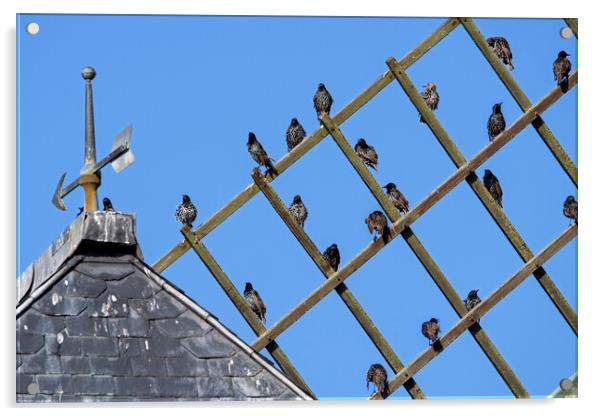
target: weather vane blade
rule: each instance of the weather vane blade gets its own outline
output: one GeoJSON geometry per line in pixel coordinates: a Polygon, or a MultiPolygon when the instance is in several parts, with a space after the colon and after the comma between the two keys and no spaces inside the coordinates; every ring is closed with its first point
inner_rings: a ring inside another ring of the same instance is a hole
{"type": "Polygon", "coordinates": [[[86,101],[85,120],[85,137],[84,166],[80,172],[79,178],[71,183],[67,187],[62,188],[66,173],[61,176],[53,195],[52,202],[58,209],[67,210],[62,198],[77,187],[81,185],[84,190],[84,208],[85,212],[96,211],[98,207],[96,190],[101,185],[99,171],[110,162],[115,171],[119,173],[134,162],[134,156],[130,148],[132,125],[125,128],[114,139],[111,152],[100,161],[96,163],[96,154],[93,107],[92,88],[91,81],[96,77],[96,71],[90,67],[85,67],[82,71],[82,76],[86,82],[85,97],[86,101]]]}

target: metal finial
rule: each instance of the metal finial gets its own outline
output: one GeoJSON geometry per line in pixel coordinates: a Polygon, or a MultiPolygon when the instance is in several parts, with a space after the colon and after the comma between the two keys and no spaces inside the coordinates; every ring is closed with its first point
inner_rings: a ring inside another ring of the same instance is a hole
{"type": "Polygon", "coordinates": [[[81,72],[83,78],[88,81],[94,79],[96,75],[96,72],[94,68],[90,67],[84,67],[81,72]]]}

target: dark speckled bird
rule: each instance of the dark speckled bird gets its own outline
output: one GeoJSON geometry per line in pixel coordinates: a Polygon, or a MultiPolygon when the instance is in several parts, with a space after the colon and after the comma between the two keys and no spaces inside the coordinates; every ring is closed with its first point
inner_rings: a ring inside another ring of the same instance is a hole
{"type": "Polygon", "coordinates": [[[488,129],[489,141],[491,141],[498,135],[505,130],[506,124],[504,117],[502,113],[501,108],[502,103],[495,103],[492,109],[492,113],[489,117],[487,127],[488,129]]]}
{"type": "Polygon", "coordinates": [[[390,231],[387,223],[387,219],[382,212],[377,210],[373,212],[367,217],[365,221],[371,234],[376,231],[377,235],[373,238],[376,240],[378,236],[382,236],[385,243],[387,243],[390,237],[390,231]]]}
{"type": "Polygon", "coordinates": [[[366,165],[377,171],[378,165],[378,155],[375,150],[374,147],[367,144],[364,138],[360,138],[357,142],[354,148],[355,152],[366,165]]]}
{"type": "Polygon", "coordinates": [[[469,292],[467,297],[468,298],[464,299],[464,304],[469,311],[474,308],[477,304],[478,304],[482,301],[478,295],[478,289],[474,289],[469,292]]]}
{"type": "Polygon", "coordinates": [[[112,205],[112,204],[111,200],[107,197],[104,197],[102,203],[103,201],[103,211],[108,212],[113,212],[115,211],[112,205]]]}
{"type": "Polygon", "coordinates": [[[179,221],[184,225],[192,226],[192,224],[196,218],[197,214],[197,210],[193,203],[188,195],[184,194],[182,198],[182,203],[178,205],[175,214],[175,218],[179,221]]]}
{"type": "Polygon", "coordinates": [[[568,76],[571,70],[571,61],[566,57],[571,56],[563,50],[558,53],[558,58],[554,61],[553,68],[554,78],[557,82],[557,85],[561,86],[562,90],[566,92],[568,88],[568,76]]]}
{"type": "Polygon", "coordinates": [[[491,37],[487,38],[487,42],[499,59],[512,70],[514,69],[512,62],[512,53],[508,41],[503,37],[491,37]]]}
{"type": "Polygon", "coordinates": [[[437,341],[440,330],[439,322],[437,318],[431,318],[430,320],[422,323],[421,329],[422,333],[429,341],[429,345],[437,341]]]}
{"type": "Polygon", "coordinates": [[[568,196],[565,201],[564,203],[563,210],[563,214],[567,217],[575,220],[575,223],[577,223],[578,217],[578,204],[577,200],[575,200],[574,196],[568,196]]]}
{"type": "Polygon", "coordinates": [[[286,141],[289,152],[303,140],[306,135],[305,131],[301,124],[298,122],[297,118],[292,118],[291,122],[286,132],[286,141]]]}
{"type": "Polygon", "coordinates": [[[403,193],[398,190],[395,184],[391,182],[382,187],[386,189],[388,197],[396,208],[403,214],[409,212],[409,203],[403,194],[403,193]]]}
{"type": "Polygon", "coordinates": [[[250,307],[260,320],[265,323],[266,321],[266,309],[265,305],[257,291],[255,290],[250,282],[246,282],[244,291],[243,293],[246,301],[250,307]]]}
{"type": "Polygon", "coordinates": [[[314,107],[316,111],[318,119],[321,124],[320,116],[323,112],[329,115],[333,103],[333,99],[323,83],[320,83],[316,92],[313,98],[314,107]]]}
{"type": "Polygon", "coordinates": [[[302,228],[304,227],[304,223],[308,216],[308,211],[306,208],[299,195],[296,195],[293,200],[292,204],[289,207],[289,211],[299,226],[302,228]]]}
{"type": "Polygon", "coordinates": [[[247,146],[249,152],[254,161],[261,166],[265,166],[267,170],[266,173],[275,174],[276,171],[272,163],[272,160],[258,140],[253,132],[249,132],[247,146]]]}
{"type": "Polygon", "coordinates": [[[336,270],[337,272],[340,262],[340,254],[338,249],[337,244],[333,244],[327,248],[323,253],[322,255],[324,259],[328,262],[335,272],[336,270]]]}
{"type": "Polygon", "coordinates": [[[484,185],[498,205],[503,208],[502,199],[503,194],[500,183],[496,176],[488,169],[485,169],[484,173],[483,180],[484,185]]]}
{"type": "Polygon", "coordinates": [[[389,393],[387,374],[386,370],[381,364],[375,363],[370,366],[367,372],[366,377],[367,388],[369,388],[369,383],[373,383],[375,387],[375,391],[379,392],[383,398],[387,397],[389,393]]]}
{"type": "MultiPolygon", "coordinates": [[[[439,101],[439,95],[436,90],[436,86],[433,82],[428,82],[424,87],[424,89],[421,94],[428,107],[433,111],[437,109],[439,101]]],[[[420,118],[420,122],[425,123],[425,120],[421,114],[420,118]]]]}

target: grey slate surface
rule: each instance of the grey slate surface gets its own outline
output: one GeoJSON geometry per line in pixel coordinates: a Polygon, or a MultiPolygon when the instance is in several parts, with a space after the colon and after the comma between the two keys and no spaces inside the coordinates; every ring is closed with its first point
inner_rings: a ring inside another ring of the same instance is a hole
{"type": "MultiPolygon", "coordinates": [[[[48,270],[49,276],[36,275],[33,279],[26,273],[20,278],[36,281],[36,286],[17,296],[17,402],[139,401],[156,400],[174,401],[191,400],[271,400],[310,399],[303,392],[266,360],[258,355],[207,312],[154,272],[134,254],[123,254],[123,245],[112,245],[112,256],[105,249],[100,257],[92,251],[79,252],[77,242],[70,240],[72,251],[57,268],[38,262],[37,271],[48,270]]],[[[109,245],[118,241],[107,241],[107,227],[103,226],[101,213],[94,213],[94,227],[84,226],[82,230],[91,230],[101,234],[98,241],[109,245]]],[[[109,227],[129,222],[114,212],[105,224],[109,227]]],[[[112,236],[126,236],[132,242],[133,232],[108,232],[112,236]]],[[[88,241],[95,235],[83,233],[88,241]]]]}

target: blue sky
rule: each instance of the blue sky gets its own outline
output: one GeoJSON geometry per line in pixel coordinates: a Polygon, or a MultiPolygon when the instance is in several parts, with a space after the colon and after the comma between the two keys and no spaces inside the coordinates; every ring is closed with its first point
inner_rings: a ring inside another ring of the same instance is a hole
{"type": "MultiPolygon", "coordinates": [[[[109,196],[118,210],[136,213],[138,238],[146,261],[151,265],[182,238],[172,214],[183,193],[189,193],[199,210],[197,226],[251,182],[252,163],[245,146],[248,131],[254,131],[269,153],[278,160],[287,152],[283,134],[292,117],[298,117],[308,134],[318,126],[311,99],[319,82],[324,82],[334,98],[333,114],[383,73],[387,56],[402,57],[446,19],[430,18],[365,18],[22,15],[17,20],[18,63],[18,273],[34,260],[75,216],[84,196],[79,188],[64,199],[69,211],[59,211],[49,202],[59,177],[65,170],[70,183],[83,165],[84,87],[80,69],[89,64],[98,72],[93,82],[98,159],[108,152],[114,135],[130,123],[134,124],[132,142],[137,162],[121,174],[104,169],[99,197],[109,196]],[[23,28],[30,20],[40,24],[40,33],[31,37],[23,28]]],[[[268,325],[273,323],[323,281],[323,277],[264,197],[260,193],[203,240],[239,290],[250,280],[266,301],[268,325]]],[[[484,298],[523,264],[469,187],[463,182],[411,227],[462,297],[477,287],[484,298]]],[[[428,346],[419,329],[422,321],[436,315],[446,331],[458,318],[402,238],[391,243],[346,282],[405,364],[428,346]]],[[[329,136],[272,183],[287,205],[299,193],[310,211],[305,230],[321,250],[336,241],[344,264],[371,241],[363,220],[378,205],[329,136]]],[[[577,368],[577,339],[533,278],[528,279],[480,322],[532,396],[547,395],[577,368]]],[[[436,115],[467,159],[487,144],[486,123],[493,103],[501,101],[509,125],[521,112],[464,30],[460,26],[407,71],[416,86],[435,81],[442,99],[436,115]]],[[[414,205],[455,170],[453,164],[425,125],[420,124],[415,110],[399,85],[392,83],[340,128],[352,144],[362,136],[379,151],[379,170],[374,177],[383,184],[392,180],[414,205]]],[[[366,397],[365,371],[372,362],[384,362],[335,292],[331,294],[277,339],[318,397],[366,397]]],[[[527,128],[479,169],[490,168],[503,184],[505,212],[535,253],[570,224],[562,214],[563,199],[577,190],[532,128],[527,128]]],[[[554,87],[551,65],[560,49],[566,50],[577,68],[577,41],[559,37],[563,20],[507,19],[476,19],[476,24],[485,36],[504,35],[512,45],[515,70],[511,73],[533,103],[554,87]]],[[[466,333],[414,377],[428,397],[507,396],[511,394],[471,336],[466,333]]],[[[197,257],[191,251],[162,273],[248,342],[255,337],[197,257]]],[[[577,163],[577,91],[575,87],[542,116],[572,159],[577,163]]],[[[572,306],[577,309],[577,245],[575,240],[544,266],[572,306]]],[[[402,388],[393,397],[408,398],[402,388]]]]}

